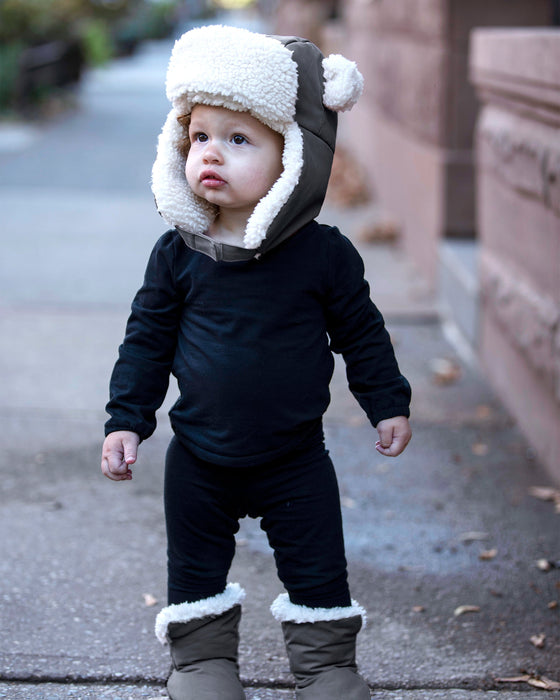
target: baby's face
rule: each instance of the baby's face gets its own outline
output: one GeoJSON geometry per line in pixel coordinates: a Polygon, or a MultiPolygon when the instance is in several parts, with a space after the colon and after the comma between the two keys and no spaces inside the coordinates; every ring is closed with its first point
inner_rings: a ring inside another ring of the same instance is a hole
{"type": "Polygon", "coordinates": [[[238,112],[219,107],[196,105],[192,110],[189,131],[190,147],[185,166],[186,179],[194,193],[222,209],[234,209],[240,213],[247,213],[247,219],[256,205],[268,192],[282,172],[283,137],[246,112],[238,112]]]}

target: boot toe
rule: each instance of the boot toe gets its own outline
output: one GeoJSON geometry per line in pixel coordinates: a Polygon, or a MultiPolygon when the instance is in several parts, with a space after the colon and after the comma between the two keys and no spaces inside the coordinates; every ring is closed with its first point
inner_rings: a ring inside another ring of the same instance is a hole
{"type": "Polygon", "coordinates": [[[212,659],[181,670],[173,670],[167,684],[168,693],[171,700],[246,700],[246,696],[237,674],[235,663],[222,659],[212,659]]]}
{"type": "Polygon", "coordinates": [[[296,700],[325,700],[325,698],[341,700],[370,700],[371,694],[368,685],[358,673],[348,668],[333,668],[307,680],[305,685],[298,685],[296,691],[296,700]]]}

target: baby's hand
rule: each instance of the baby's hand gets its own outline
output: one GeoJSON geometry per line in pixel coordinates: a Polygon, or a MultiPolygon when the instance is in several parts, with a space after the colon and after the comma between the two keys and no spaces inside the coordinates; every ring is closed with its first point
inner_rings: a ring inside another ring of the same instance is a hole
{"type": "Polygon", "coordinates": [[[132,479],[132,472],[129,466],[135,462],[137,457],[137,450],[140,440],[139,435],[134,432],[128,431],[115,431],[106,437],[103,445],[102,456],[101,469],[104,475],[110,479],[115,481],[132,479]]]}
{"type": "Polygon", "coordinates": [[[410,441],[412,434],[408,419],[404,415],[392,418],[383,420],[378,423],[376,427],[380,438],[376,443],[376,450],[387,457],[396,457],[402,453],[410,441]]]}

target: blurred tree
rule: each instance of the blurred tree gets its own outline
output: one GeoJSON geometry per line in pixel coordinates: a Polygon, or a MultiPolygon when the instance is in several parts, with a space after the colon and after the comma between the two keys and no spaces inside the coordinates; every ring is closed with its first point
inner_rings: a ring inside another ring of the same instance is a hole
{"type": "Polygon", "coordinates": [[[0,41],[22,41],[33,44],[48,40],[74,37],[85,20],[91,19],[104,20],[109,22],[117,20],[125,14],[134,10],[143,0],[0,0],[0,41]]]}
{"type": "Polygon", "coordinates": [[[98,65],[108,60],[116,53],[130,53],[141,40],[167,36],[173,29],[177,10],[184,0],[0,0],[0,110],[32,103],[53,89],[78,80],[84,61],[90,65],[98,65]]]}

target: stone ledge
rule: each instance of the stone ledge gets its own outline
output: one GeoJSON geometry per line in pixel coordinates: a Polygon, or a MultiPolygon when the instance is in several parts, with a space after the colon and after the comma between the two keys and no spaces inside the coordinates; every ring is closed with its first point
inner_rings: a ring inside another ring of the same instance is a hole
{"type": "Polygon", "coordinates": [[[540,119],[560,122],[560,29],[534,28],[530,29],[476,29],[471,34],[470,77],[484,100],[501,99],[515,103],[521,103],[540,113],[540,119]]]}
{"type": "Polygon", "coordinates": [[[479,282],[478,271],[479,243],[474,240],[458,240],[444,239],[439,245],[439,290],[442,310],[447,319],[452,321],[461,334],[463,341],[467,343],[471,354],[479,341],[479,282]]]}

